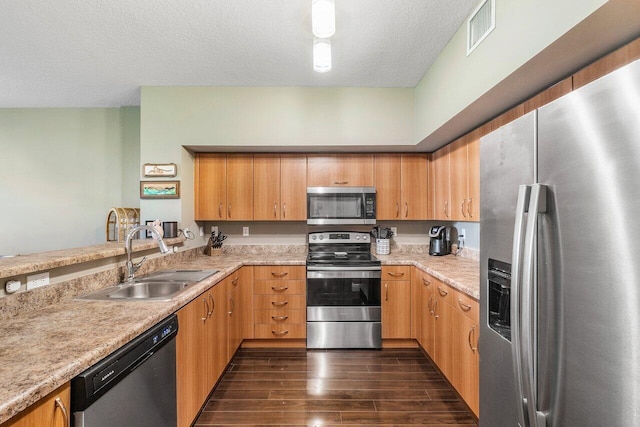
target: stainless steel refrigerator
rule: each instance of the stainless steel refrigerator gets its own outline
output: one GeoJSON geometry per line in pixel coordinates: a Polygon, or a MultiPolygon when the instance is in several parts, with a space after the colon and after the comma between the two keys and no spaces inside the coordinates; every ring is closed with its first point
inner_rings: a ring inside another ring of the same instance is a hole
{"type": "Polygon", "coordinates": [[[480,427],[531,427],[640,426],[640,61],[636,61],[527,115],[481,139],[481,248],[480,427]]]}

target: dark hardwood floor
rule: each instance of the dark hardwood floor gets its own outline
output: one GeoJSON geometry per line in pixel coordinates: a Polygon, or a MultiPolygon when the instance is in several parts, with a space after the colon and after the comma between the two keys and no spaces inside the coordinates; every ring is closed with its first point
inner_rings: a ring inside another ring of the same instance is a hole
{"type": "Polygon", "coordinates": [[[418,349],[384,350],[341,350],[309,351],[302,349],[241,349],[234,358],[195,424],[196,427],[226,425],[295,425],[317,426],[346,425],[384,425],[477,426],[474,418],[449,385],[426,357],[418,349]]]}

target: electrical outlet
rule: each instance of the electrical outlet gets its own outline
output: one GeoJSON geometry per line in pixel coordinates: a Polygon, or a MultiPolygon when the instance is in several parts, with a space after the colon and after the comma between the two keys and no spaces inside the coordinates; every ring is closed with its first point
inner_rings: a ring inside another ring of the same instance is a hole
{"type": "Polygon", "coordinates": [[[243,227],[243,236],[249,236],[249,227],[243,227]]]}
{"type": "Polygon", "coordinates": [[[37,274],[35,275],[27,276],[27,290],[32,290],[44,286],[49,285],[50,281],[49,280],[49,273],[47,272],[37,274]]]}
{"type": "Polygon", "coordinates": [[[202,238],[204,235],[204,228],[205,227],[201,226],[199,228],[199,234],[202,238]]]}
{"type": "Polygon", "coordinates": [[[464,242],[466,233],[465,229],[461,229],[459,235],[459,240],[463,242],[464,242]]]}
{"type": "Polygon", "coordinates": [[[211,230],[212,233],[217,235],[218,234],[218,230],[219,230],[218,226],[213,226],[212,225],[211,230]]]}
{"type": "Polygon", "coordinates": [[[397,227],[390,227],[390,229],[394,237],[398,235],[397,232],[397,227]]]}

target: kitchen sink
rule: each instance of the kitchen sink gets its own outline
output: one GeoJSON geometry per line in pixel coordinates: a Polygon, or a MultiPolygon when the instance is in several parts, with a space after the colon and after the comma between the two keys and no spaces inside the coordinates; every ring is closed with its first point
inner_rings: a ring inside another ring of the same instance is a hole
{"type": "Polygon", "coordinates": [[[127,282],[98,290],[83,296],[77,297],[77,299],[111,301],[134,300],[145,300],[166,301],[170,300],[197,283],[218,272],[218,270],[165,270],[153,273],[145,277],[139,278],[132,282],[127,282]]]}

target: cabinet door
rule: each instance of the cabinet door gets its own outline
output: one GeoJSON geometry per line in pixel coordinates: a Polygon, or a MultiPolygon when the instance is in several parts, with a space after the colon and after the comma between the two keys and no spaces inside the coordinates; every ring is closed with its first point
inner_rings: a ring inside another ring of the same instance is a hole
{"type": "Polygon", "coordinates": [[[468,202],[467,206],[468,220],[477,222],[480,221],[480,139],[476,138],[469,142],[467,146],[468,172],[468,192],[468,202]]]}
{"type": "Polygon", "coordinates": [[[253,210],[254,220],[258,220],[273,221],[281,219],[281,163],[280,156],[276,154],[255,154],[253,160],[254,164],[253,183],[254,191],[253,210]]]}
{"type": "Polygon", "coordinates": [[[227,202],[226,191],[226,156],[223,154],[197,154],[195,164],[195,177],[194,181],[195,205],[195,220],[226,220],[226,210],[227,202]]]}
{"type": "Polygon", "coordinates": [[[245,155],[227,154],[227,220],[233,221],[246,220],[253,220],[253,155],[245,155]]]}
{"type": "Polygon", "coordinates": [[[288,221],[306,221],[307,217],[306,191],[307,189],[307,159],[306,155],[283,154],[280,161],[281,169],[281,219],[288,221]]]}
{"type": "Polygon", "coordinates": [[[451,338],[453,330],[453,308],[442,299],[436,295],[434,299],[434,346],[433,357],[434,361],[446,377],[451,381],[452,379],[452,371],[453,367],[452,360],[452,340],[451,338]]]}
{"type": "Polygon", "coordinates": [[[7,422],[6,424],[2,424],[3,427],[38,427],[42,426],[51,427],[65,427],[70,425],[70,418],[71,414],[70,405],[70,384],[66,383],[58,389],[41,399],[21,413],[7,422]]]}
{"type": "Polygon", "coordinates": [[[461,313],[457,311],[453,313],[453,329],[452,336],[454,341],[452,346],[453,366],[452,377],[451,381],[458,392],[476,415],[478,415],[479,407],[479,358],[477,349],[479,326],[469,318],[461,313]]]}
{"type": "Polygon", "coordinates": [[[401,339],[410,338],[411,332],[411,314],[409,309],[411,302],[411,284],[409,280],[403,280],[401,281],[383,281],[382,288],[382,338],[399,338],[401,339]]]}
{"type": "Polygon", "coordinates": [[[428,187],[428,156],[425,154],[403,154],[401,157],[401,212],[402,210],[401,218],[407,220],[421,220],[429,218],[428,204],[428,198],[429,194],[428,187]]]}
{"type": "Polygon", "coordinates": [[[253,297],[254,293],[254,266],[245,266],[240,269],[240,305],[243,328],[243,334],[242,332],[243,339],[253,339],[254,337],[253,297]]]}
{"type": "Polygon", "coordinates": [[[434,308],[435,298],[433,290],[434,288],[434,280],[429,276],[425,274],[421,279],[421,290],[420,303],[422,312],[421,314],[420,343],[424,349],[431,358],[435,358],[434,351],[434,343],[435,325],[434,308]]]}
{"type": "Polygon", "coordinates": [[[312,154],[308,156],[308,186],[374,186],[374,166],[373,155],[365,154],[343,154],[321,155],[312,154]]]}
{"type": "Polygon", "coordinates": [[[210,381],[207,390],[207,396],[223,372],[228,362],[228,331],[227,290],[231,280],[227,278],[213,287],[210,291],[212,298],[212,314],[210,320],[211,329],[210,332],[212,339],[210,362],[209,366],[211,370],[210,381]]]}
{"type": "Polygon", "coordinates": [[[228,286],[228,307],[227,307],[229,319],[228,320],[228,349],[227,360],[231,360],[236,351],[239,347],[243,338],[243,320],[242,316],[243,312],[241,304],[241,277],[240,270],[238,270],[230,276],[228,286]]]}
{"type": "Polygon", "coordinates": [[[376,194],[376,216],[378,220],[395,220],[400,219],[401,203],[401,159],[399,154],[375,154],[375,180],[376,194]]]}
{"type": "Polygon", "coordinates": [[[179,327],[176,343],[176,367],[177,389],[177,406],[178,426],[186,426],[190,425],[200,410],[204,400],[208,393],[205,378],[208,371],[207,365],[209,345],[207,333],[207,324],[209,309],[207,298],[208,293],[205,293],[181,309],[177,312],[179,327]]]}
{"type": "Polygon", "coordinates": [[[461,138],[450,145],[449,160],[450,158],[450,177],[451,203],[451,220],[462,221],[468,221],[467,205],[468,197],[468,176],[467,145],[465,139],[461,138]]]}
{"type": "Polygon", "coordinates": [[[432,158],[433,174],[433,201],[434,205],[433,214],[433,219],[440,220],[451,220],[450,186],[449,181],[450,170],[449,165],[449,146],[446,146],[433,153],[432,158]]]}

